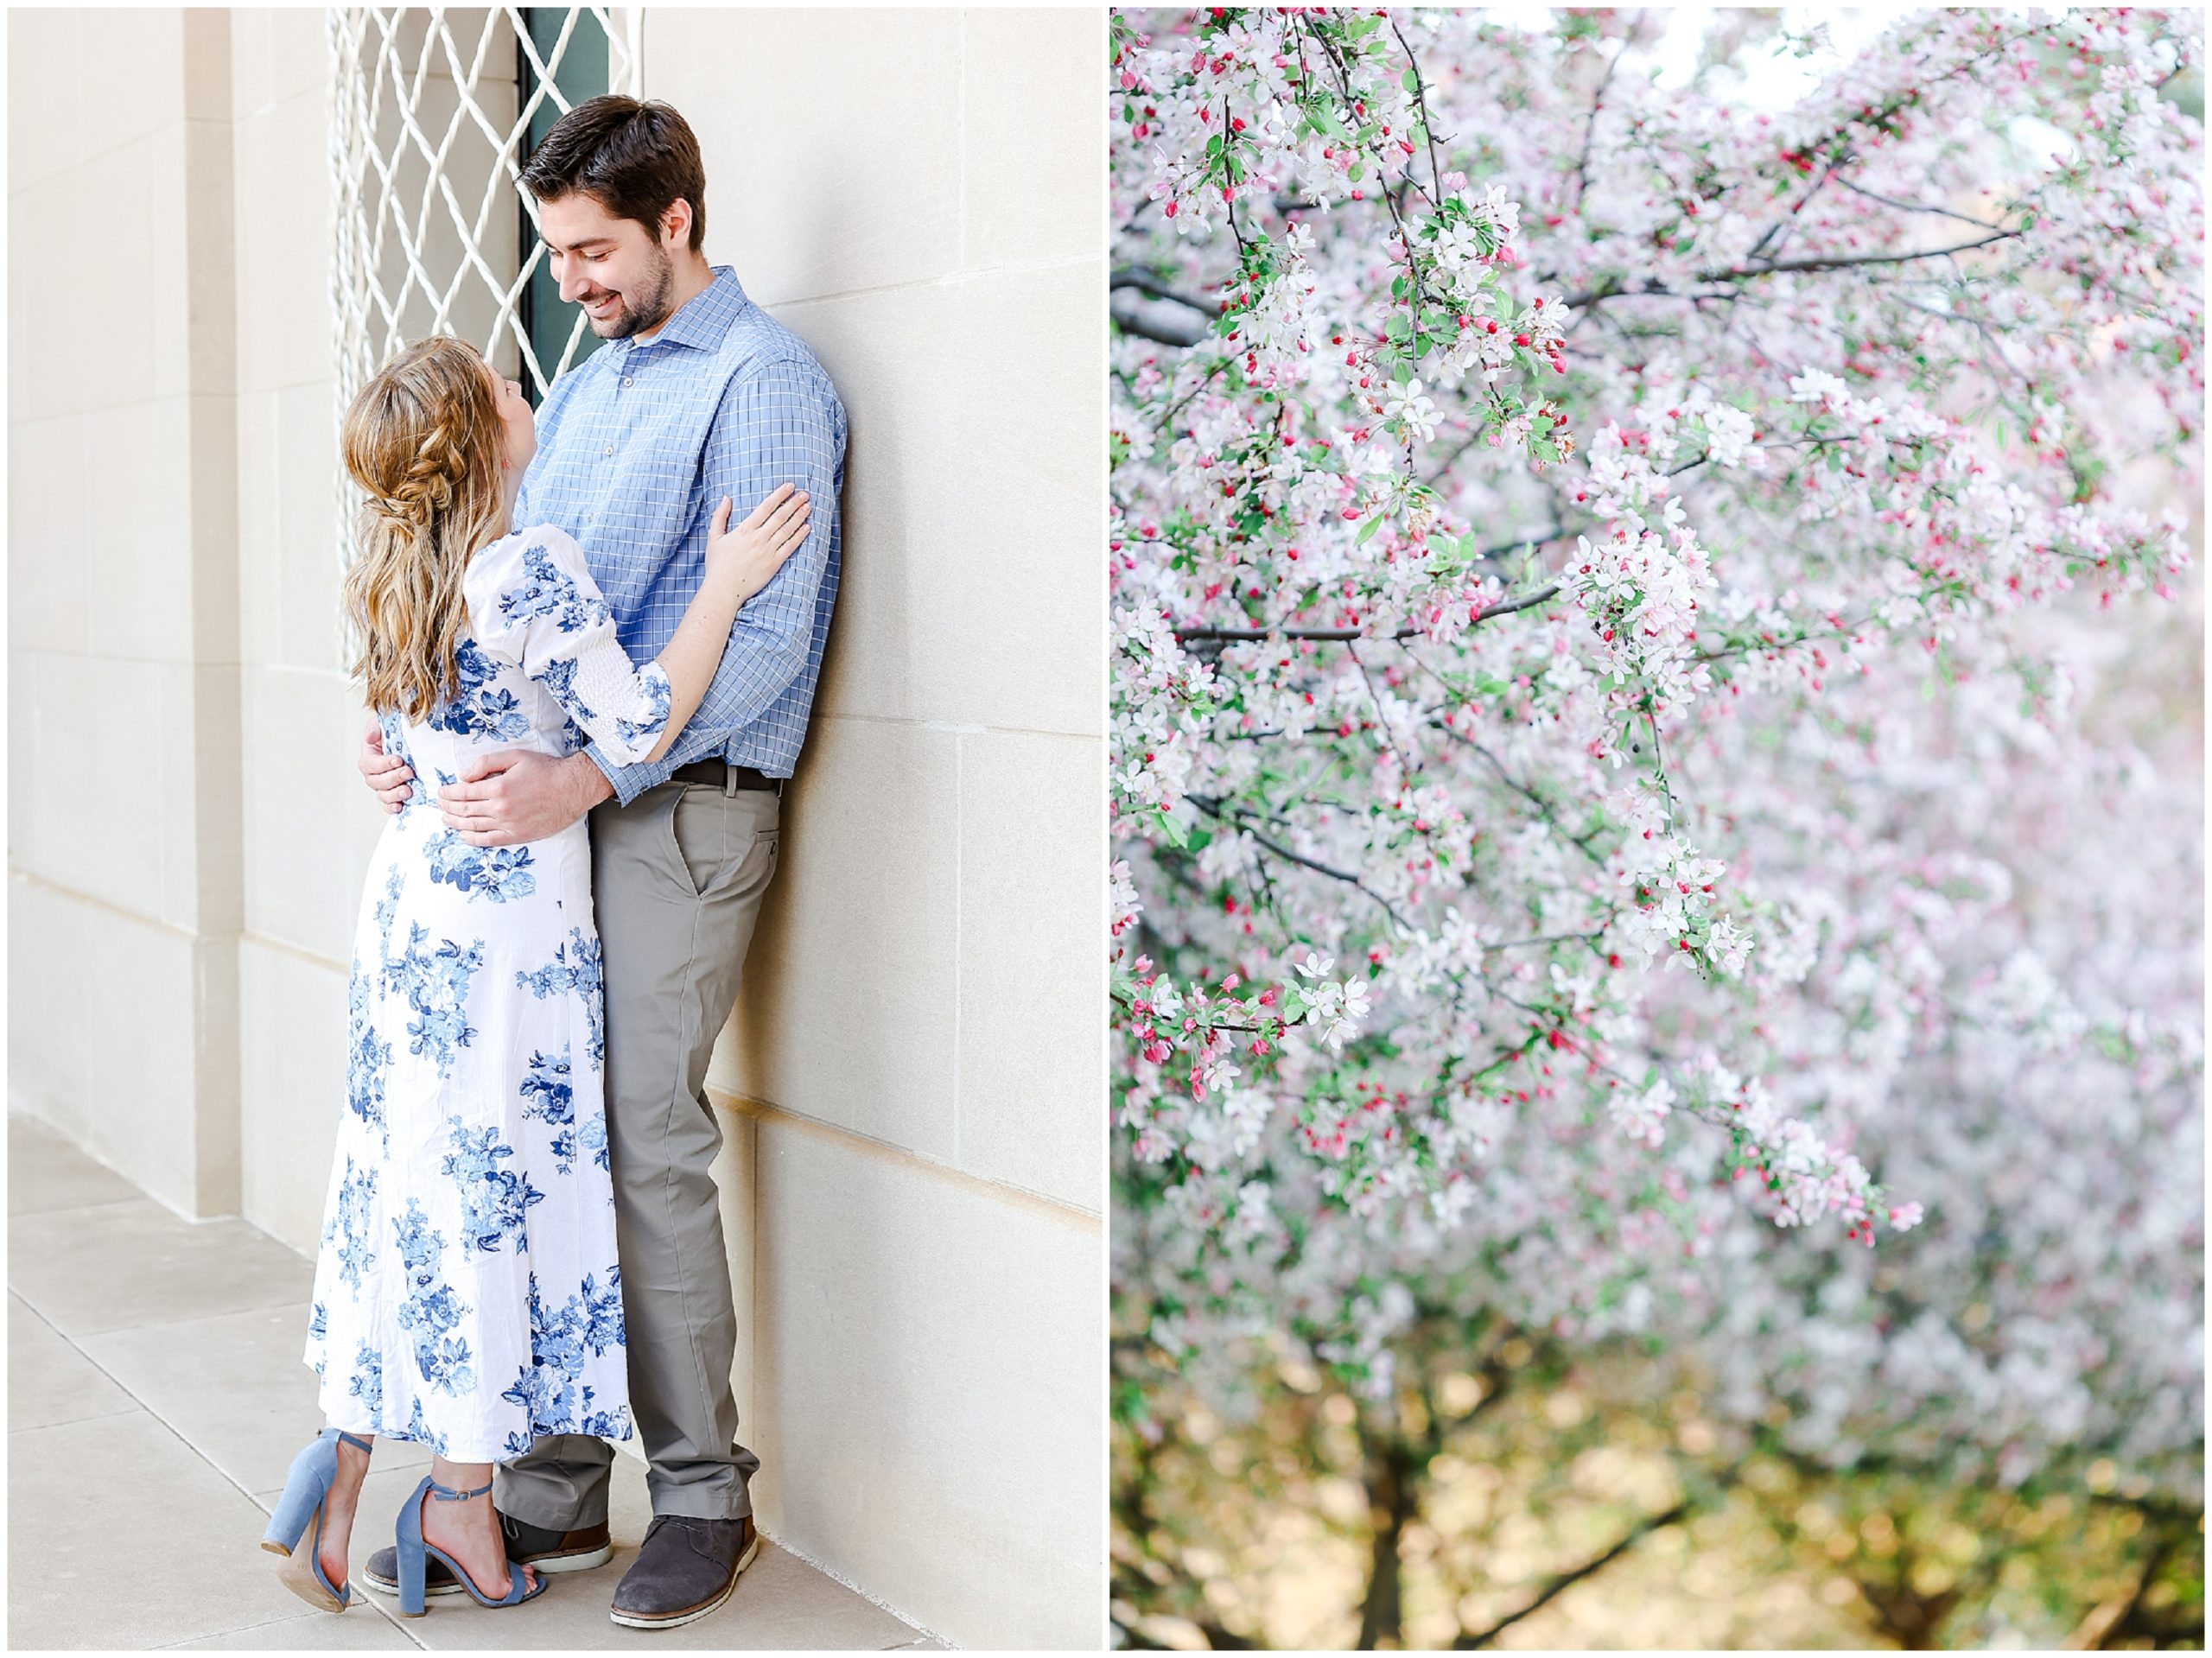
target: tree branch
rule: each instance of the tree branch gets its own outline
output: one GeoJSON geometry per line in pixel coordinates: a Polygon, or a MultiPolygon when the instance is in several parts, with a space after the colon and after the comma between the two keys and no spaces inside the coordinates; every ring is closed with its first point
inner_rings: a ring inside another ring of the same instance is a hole
{"type": "Polygon", "coordinates": [[[1109,285],[1113,290],[1133,289],[1154,298],[1175,302],[1211,318],[1221,314],[1220,305],[1189,295],[1140,268],[1130,266],[1115,268],[1109,285]]]}
{"type": "MultiPolygon", "coordinates": [[[[1282,859],[1351,886],[1377,904],[1395,922],[1405,926],[1404,919],[1392,905],[1365,886],[1359,877],[1291,850],[1250,827],[1249,813],[1238,810],[1232,814],[1243,832],[1250,835],[1255,843],[1282,859]]],[[[1193,794],[1184,797],[1218,822],[1231,823],[1232,811],[1217,799],[1193,794]]]]}
{"type": "Polygon", "coordinates": [[[1196,346],[1209,337],[1210,328],[1194,321],[1186,322],[1151,315],[1129,306],[1110,306],[1109,314],[1113,321],[1125,334],[1164,346],[1182,348],[1196,346]]]}
{"type": "Polygon", "coordinates": [[[1942,206],[1900,201],[1872,192],[1843,176],[1839,172],[1834,175],[1834,181],[1844,188],[1871,200],[1901,211],[1938,215],[1957,219],[1986,231],[1999,232],[2005,227],[1942,206]]]}
{"type": "MultiPolygon", "coordinates": [[[[1179,644],[1204,641],[1256,642],[1276,638],[1322,641],[1347,642],[1380,637],[1358,628],[1251,628],[1196,627],[1175,630],[1179,644]]],[[[1478,610],[1471,619],[1470,626],[1545,603],[1557,596],[1560,589],[1555,582],[1535,593],[1519,600],[1503,602],[1478,610]]],[[[1395,642],[1422,636],[1424,629],[1406,626],[1386,637],[1395,642]]]]}
{"type": "Polygon", "coordinates": [[[1604,1553],[1548,1584],[1529,1604],[1479,1632],[1464,1633],[1452,1642],[1453,1649],[1478,1649],[1487,1647],[1503,1631],[1537,1611],[1567,1589],[1599,1571],[1633,1547],[1644,1534],[1681,1518],[1694,1505],[1687,1496],[1667,1511],[1641,1521],[1604,1553]]]}
{"type": "MultiPolygon", "coordinates": [[[[1763,264],[1756,269],[1701,273],[1691,280],[1699,283],[1742,283],[1775,274],[1815,272],[1910,263],[1956,255],[2023,235],[2022,230],[2004,230],[1975,240],[1943,248],[1906,253],[1842,256],[1815,256],[1763,264]]],[[[1695,297],[1655,283],[1633,289],[1603,283],[1598,288],[1567,295],[1560,303],[1577,310],[1615,297],[1695,297]]]]}

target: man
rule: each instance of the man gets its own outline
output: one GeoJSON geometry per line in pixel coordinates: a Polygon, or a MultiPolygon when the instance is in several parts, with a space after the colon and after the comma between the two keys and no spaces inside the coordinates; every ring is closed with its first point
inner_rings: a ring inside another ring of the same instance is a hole
{"type": "MultiPolygon", "coordinates": [[[[606,1102],[634,1420],[647,1456],[654,1521],[612,1600],[616,1624],[665,1629],[721,1605],[756,1549],[747,1484],[758,1459],[735,1442],[734,1305],[711,1166],[721,1133],[702,1089],[713,1044],[734,1001],[749,937],[778,858],[780,792],[801,749],[840,574],[839,510],[847,418],[832,384],[805,346],[746,297],[734,273],[703,259],[704,174],[693,132],[669,105],[609,95],[579,105],[551,130],[524,170],[563,301],[579,304],[605,347],[554,384],[538,416],[539,448],[515,506],[515,524],[557,524],[581,543],[633,661],[648,662],[666,645],[699,581],[711,514],[726,496],[740,517],[783,482],[806,492],[814,505],[810,538],[739,616],[716,676],[692,721],[660,762],[616,765],[589,746],[562,761],[525,752],[489,757],[438,794],[445,820],[471,846],[511,845],[554,833],[588,810],[606,1004],[606,1102]]],[[[511,1558],[549,1572],[587,1569],[608,1560],[607,1490],[613,1449],[604,1439],[564,1434],[497,1471],[495,1496],[511,1558]]],[[[406,799],[412,772],[383,755],[372,726],[359,765],[390,810],[406,799]]],[[[391,1584],[391,1550],[372,1557],[369,1582],[391,1584]]]]}

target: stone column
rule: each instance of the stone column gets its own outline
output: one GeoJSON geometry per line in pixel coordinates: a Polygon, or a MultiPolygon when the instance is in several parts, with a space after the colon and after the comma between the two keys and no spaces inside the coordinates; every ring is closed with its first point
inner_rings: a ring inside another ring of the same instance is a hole
{"type": "Polygon", "coordinates": [[[238,1204],[237,952],[242,909],[229,13],[207,10],[13,11],[10,16],[10,1096],[184,1214],[233,1213],[238,1204]]]}

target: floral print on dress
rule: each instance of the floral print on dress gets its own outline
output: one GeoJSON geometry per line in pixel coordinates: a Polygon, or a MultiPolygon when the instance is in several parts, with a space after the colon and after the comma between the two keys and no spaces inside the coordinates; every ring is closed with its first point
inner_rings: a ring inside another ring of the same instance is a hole
{"type": "Polygon", "coordinates": [[[526,1216],[529,1206],[543,1200],[545,1194],[531,1185],[527,1173],[499,1167],[500,1161],[514,1157],[513,1147],[501,1143],[499,1130],[492,1128],[470,1128],[457,1115],[449,1121],[452,1149],[441,1164],[441,1171],[454,1182],[463,1198],[461,1248],[496,1253],[511,1238],[517,1255],[527,1254],[526,1216]]]}
{"type": "Polygon", "coordinates": [[[603,599],[595,591],[587,595],[574,575],[556,563],[548,545],[529,543],[521,551],[523,574],[519,582],[505,589],[498,599],[500,614],[508,623],[524,622],[538,618],[550,618],[560,632],[575,633],[611,622],[611,613],[603,599]]]}
{"type": "Polygon", "coordinates": [[[410,1197],[404,1215],[395,1223],[399,1255],[406,1268],[410,1293],[397,1310],[398,1325],[415,1332],[415,1356],[423,1378],[438,1390],[455,1394],[471,1391],[475,1384],[467,1341],[450,1336],[470,1308],[440,1272],[445,1239],[431,1227],[418,1201],[410,1197]]]}
{"type": "Polygon", "coordinates": [[[496,683],[499,670],[474,638],[463,638],[455,647],[455,664],[458,683],[454,695],[427,721],[431,728],[462,736],[480,735],[502,742],[518,741],[530,734],[531,722],[513,689],[496,683]]]}
{"type": "Polygon", "coordinates": [[[390,1436],[423,1444],[437,1455],[456,1460],[487,1460],[491,1458],[454,1458],[448,1435],[430,1425],[425,1418],[423,1398],[418,1394],[412,1399],[410,1413],[404,1429],[390,1436]]]}
{"type": "Polygon", "coordinates": [[[377,1172],[373,1165],[358,1167],[348,1155],[334,1210],[322,1234],[321,1243],[334,1252],[340,1280],[358,1290],[365,1274],[373,1267],[377,1255],[371,1242],[377,1172]]]}
{"type": "Polygon", "coordinates": [[[385,818],[356,924],[346,1001],[347,1077],[324,1210],[306,1350],[327,1420],[351,1431],[412,1441],[461,1461],[498,1460],[554,1432],[631,1436],[604,1089],[605,1032],[600,939],[592,922],[588,823],[515,847],[472,848],[443,817],[435,794],[486,756],[518,748],[560,758],[595,740],[626,764],[666,730],[667,680],[657,664],[632,665],[574,542],[543,527],[493,543],[472,558],[463,582],[469,627],[456,646],[457,692],[423,720],[380,715],[387,752],[416,771],[410,806],[385,818]]]}
{"type": "Polygon", "coordinates": [[[492,657],[515,664],[613,761],[625,765],[645,759],[666,729],[673,689],[658,661],[638,666],[623,650],[612,618],[573,539],[557,530],[543,528],[485,549],[471,561],[464,582],[478,638],[492,657]]]}
{"type": "Polygon", "coordinates": [[[583,1381],[588,1356],[620,1350],[626,1339],[618,1266],[607,1268],[603,1289],[587,1274],[578,1293],[569,1296],[557,1312],[549,1314],[534,1275],[530,1285],[532,1359],[502,1396],[528,1410],[534,1432],[539,1434],[580,1432],[601,1437],[628,1437],[629,1423],[626,1403],[610,1410],[595,1400],[594,1386],[583,1381]]]}
{"type": "Polygon", "coordinates": [[[642,688],[647,704],[644,717],[635,721],[617,715],[615,727],[627,746],[650,751],[665,727],[671,706],[672,685],[664,674],[644,683],[642,688]]]}
{"type": "Polygon", "coordinates": [[[383,1380],[381,1354],[372,1343],[363,1339],[358,1344],[353,1370],[348,1379],[348,1397],[359,1401],[372,1419],[381,1413],[383,1380]]]}
{"type": "Polygon", "coordinates": [[[526,844],[517,847],[474,847],[461,841],[459,832],[447,829],[427,843],[431,880],[452,885],[463,893],[499,903],[531,895],[537,888],[531,849],[526,844]]]}
{"type": "Polygon", "coordinates": [[[441,939],[435,951],[425,950],[429,934],[419,923],[411,926],[407,951],[385,963],[386,984],[401,989],[417,1017],[406,1025],[411,1054],[433,1056],[442,1076],[449,1072],[457,1050],[467,1046],[476,1032],[465,1016],[468,980],[484,962],[484,940],[477,939],[465,949],[452,938],[441,939]]]}
{"type": "Polygon", "coordinates": [[[519,1087],[523,1115],[547,1123],[553,1129],[552,1147],[559,1173],[572,1172],[575,1147],[569,1051],[565,1046],[556,1057],[533,1051],[519,1087]]]}
{"type": "Polygon", "coordinates": [[[372,988],[370,978],[362,973],[357,957],[353,966],[348,994],[348,1104],[354,1115],[378,1132],[380,1147],[388,1143],[384,1104],[387,1075],[392,1058],[391,1045],[382,1039],[372,1018],[372,988]]]}
{"type": "Polygon", "coordinates": [[[604,1051],[601,949],[596,936],[587,937],[581,928],[571,928],[569,942],[556,949],[553,961],[533,972],[517,972],[516,985],[542,998],[572,990],[581,998],[588,1023],[588,1055],[594,1069],[603,1065],[604,1051]]]}

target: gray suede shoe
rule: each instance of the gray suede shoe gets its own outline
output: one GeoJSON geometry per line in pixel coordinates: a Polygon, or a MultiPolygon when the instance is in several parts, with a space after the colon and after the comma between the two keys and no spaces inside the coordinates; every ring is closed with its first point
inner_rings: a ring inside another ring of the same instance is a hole
{"type": "Polygon", "coordinates": [[[657,1515],[652,1522],[638,1557],[616,1587],[609,1615],[615,1624],[635,1629],[664,1629],[688,1623],[711,1612],[729,1598],[741,1572],[755,1559],[760,1543],[751,1519],[709,1520],[681,1515],[657,1515]]]}
{"type": "MultiPolygon", "coordinates": [[[[613,1554],[607,1522],[563,1532],[535,1526],[503,1514],[499,1517],[508,1560],[536,1567],[541,1577],[594,1568],[607,1563],[613,1554]]],[[[387,1546],[374,1552],[360,1576],[366,1585],[389,1596],[398,1592],[396,1546],[387,1546]]],[[[427,1561],[425,1593],[432,1597],[463,1593],[463,1586],[435,1557],[427,1561]]]]}

